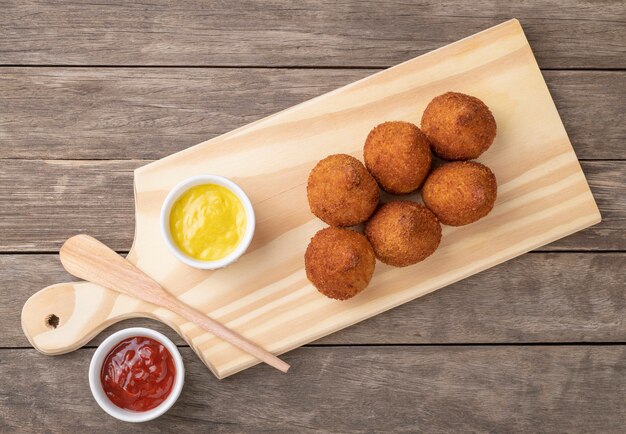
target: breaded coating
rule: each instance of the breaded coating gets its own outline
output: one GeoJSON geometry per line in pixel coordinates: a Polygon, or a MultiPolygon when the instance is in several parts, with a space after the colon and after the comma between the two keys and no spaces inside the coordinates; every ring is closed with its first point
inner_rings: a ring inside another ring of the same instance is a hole
{"type": "Polygon", "coordinates": [[[478,98],[460,93],[448,92],[434,98],[427,106],[422,116],[421,125],[422,130],[431,142],[432,151],[439,157],[446,160],[469,160],[477,158],[491,146],[496,135],[496,122],[489,108],[478,98]]]}
{"type": "Polygon", "coordinates": [[[415,202],[403,201],[394,201],[382,205],[368,222],[365,227],[365,233],[371,244],[378,259],[387,264],[399,267],[403,267],[420,262],[432,254],[440,244],[442,233],[441,227],[435,215],[429,209],[415,202]]]}
{"type": "Polygon", "coordinates": [[[375,210],[379,201],[380,193],[377,183],[360,161],[350,155],[342,154],[335,154],[327,157],[319,162],[310,172],[307,185],[307,195],[311,212],[329,225],[341,227],[357,225],[367,220],[375,210]]]}
{"type": "Polygon", "coordinates": [[[432,160],[430,145],[427,138],[417,126],[408,122],[396,121],[383,123],[372,129],[367,138],[364,147],[364,157],[365,165],[381,187],[386,191],[393,194],[405,194],[417,190],[428,174],[432,160]]]}
{"type": "Polygon", "coordinates": [[[495,174],[486,166],[477,162],[452,162],[443,165],[433,171],[426,180],[422,189],[422,197],[426,206],[435,213],[441,223],[452,226],[460,226],[474,222],[487,215],[493,208],[497,195],[497,184],[495,174]]]}
{"type": "Polygon", "coordinates": [[[373,249],[366,237],[351,229],[331,227],[318,231],[311,240],[305,254],[305,268],[307,277],[320,292],[330,298],[341,300],[349,299],[359,293],[370,283],[375,267],[375,257],[373,249]]]}

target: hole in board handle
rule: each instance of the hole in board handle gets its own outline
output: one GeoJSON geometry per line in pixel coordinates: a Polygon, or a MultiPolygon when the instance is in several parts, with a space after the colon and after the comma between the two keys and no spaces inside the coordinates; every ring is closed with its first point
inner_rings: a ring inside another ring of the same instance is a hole
{"type": "Polygon", "coordinates": [[[54,314],[49,314],[51,315],[48,315],[45,321],[48,328],[56,329],[58,326],[60,321],[59,317],[54,314]]]}

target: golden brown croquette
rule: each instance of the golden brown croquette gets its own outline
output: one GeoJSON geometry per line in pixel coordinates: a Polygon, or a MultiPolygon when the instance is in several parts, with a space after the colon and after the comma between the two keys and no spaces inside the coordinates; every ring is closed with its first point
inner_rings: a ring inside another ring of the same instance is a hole
{"type": "Polygon", "coordinates": [[[359,293],[370,283],[375,267],[375,257],[373,249],[366,237],[351,229],[331,227],[318,231],[311,240],[305,254],[305,268],[307,277],[320,292],[330,298],[341,300],[349,299],[359,293]]]}
{"type": "Polygon", "coordinates": [[[312,213],[329,225],[341,227],[357,225],[367,220],[375,210],[379,201],[380,192],[377,183],[360,161],[350,155],[342,154],[329,155],[318,163],[309,174],[307,186],[307,196],[312,213]]]}
{"type": "Polygon", "coordinates": [[[474,222],[487,215],[493,208],[497,195],[497,184],[495,174],[486,166],[477,162],[452,162],[443,165],[434,170],[426,180],[422,189],[422,197],[426,206],[436,215],[441,223],[452,226],[460,226],[474,222]]]}
{"type": "Polygon", "coordinates": [[[496,135],[496,122],[489,108],[478,98],[460,93],[448,92],[434,98],[427,106],[422,116],[421,125],[422,130],[430,141],[433,152],[442,159],[449,160],[469,160],[477,158],[491,146],[496,135]]]}
{"type": "Polygon", "coordinates": [[[368,222],[365,227],[365,233],[371,244],[378,259],[387,264],[400,267],[411,265],[420,262],[432,254],[437,248],[441,240],[442,232],[441,227],[435,215],[425,207],[415,202],[403,201],[394,201],[382,205],[368,222]]]}
{"type": "Polygon", "coordinates": [[[430,169],[432,158],[429,141],[418,127],[408,122],[398,121],[381,123],[371,130],[365,142],[364,149],[364,160],[367,168],[381,187],[386,191],[393,194],[402,194],[409,193],[420,187],[430,169]]]}

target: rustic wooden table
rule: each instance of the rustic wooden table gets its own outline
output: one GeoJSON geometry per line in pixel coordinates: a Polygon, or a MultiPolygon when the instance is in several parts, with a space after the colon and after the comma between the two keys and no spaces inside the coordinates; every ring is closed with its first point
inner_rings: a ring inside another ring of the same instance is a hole
{"type": "Polygon", "coordinates": [[[448,431],[623,432],[626,425],[626,41],[626,4],[622,1],[508,1],[339,2],[319,0],[296,2],[221,2],[185,1],[101,2],[42,2],[0,0],[0,273],[2,277],[0,319],[0,431],[70,432],[181,431],[256,432],[448,431]],[[602,223],[283,356],[294,368],[288,376],[261,365],[218,382],[176,335],[164,326],[148,320],[133,320],[112,327],[84,348],[65,356],[47,357],[32,349],[21,332],[19,314],[24,301],[39,288],[71,278],[62,269],[56,252],[67,237],[80,232],[89,232],[122,253],[130,249],[133,233],[132,169],[493,25],[513,17],[521,20],[604,218],[602,223]],[[140,324],[163,330],[179,344],[188,370],[183,396],[168,414],[154,422],[133,426],[109,418],[92,399],[87,382],[88,363],[96,345],[114,329],[140,324]]]}

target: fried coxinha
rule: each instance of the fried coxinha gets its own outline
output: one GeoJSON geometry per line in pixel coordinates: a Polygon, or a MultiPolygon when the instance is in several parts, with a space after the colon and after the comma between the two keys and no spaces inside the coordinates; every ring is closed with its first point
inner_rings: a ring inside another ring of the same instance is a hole
{"type": "Polygon", "coordinates": [[[365,224],[365,234],[371,243],[377,257],[381,262],[398,267],[403,267],[417,263],[425,259],[433,253],[439,245],[442,233],[441,226],[435,214],[426,207],[415,202],[395,200],[382,205],[370,220],[365,224]]]}
{"type": "Polygon", "coordinates": [[[443,224],[454,226],[459,226],[472,223],[487,215],[493,208],[497,195],[497,184],[495,176],[489,168],[481,163],[470,161],[459,161],[444,164],[433,171],[429,176],[424,184],[422,191],[422,197],[426,206],[434,213],[443,224]]]}
{"type": "Polygon", "coordinates": [[[428,140],[418,127],[412,123],[400,121],[382,123],[374,128],[367,137],[364,147],[364,160],[366,166],[383,190],[393,194],[403,194],[410,193],[418,189],[430,171],[432,156],[428,140]]]}
{"type": "Polygon", "coordinates": [[[437,156],[445,160],[471,160],[477,158],[490,147],[496,136],[496,122],[489,108],[479,98],[456,92],[448,92],[434,98],[427,106],[422,116],[421,123],[422,130],[430,141],[432,150],[437,156]]]}
{"type": "Polygon", "coordinates": [[[317,232],[311,240],[305,254],[305,266],[307,277],[321,293],[331,298],[342,300],[349,299],[363,290],[369,283],[374,271],[376,258],[371,245],[365,236],[351,229],[332,227],[328,227],[317,232]]]}
{"type": "Polygon", "coordinates": [[[316,232],[305,253],[305,266],[307,277],[322,294],[334,299],[347,300],[365,289],[373,276],[376,258],[388,265],[404,267],[423,261],[434,253],[440,244],[442,233],[441,224],[459,226],[472,223],[484,217],[493,209],[497,195],[497,182],[494,173],[484,164],[467,160],[477,158],[490,148],[496,136],[496,122],[489,108],[479,98],[456,92],[448,92],[434,98],[427,106],[422,116],[420,128],[407,121],[393,121],[381,123],[372,129],[366,138],[363,151],[365,166],[355,157],[345,154],[330,155],[319,162],[310,173],[307,185],[308,200],[312,213],[331,226],[316,232]],[[393,199],[379,206],[380,196],[379,187],[391,194],[402,195],[421,189],[424,206],[414,201],[393,199]],[[433,169],[433,154],[444,160],[452,160],[433,169]],[[346,227],[364,224],[364,234],[346,227]]]}
{"type": "Polygon", "coordinates": [[[312,213],[329,225],[338,227],[353,226],[365,222],[375,210],[379,202],[380,192],[377,183],[361,162],[356,158],[346,154],[335,154],[327,157],[320,161],[310,172],[307,185],[307,194],[310,207],[312,213]]]}

